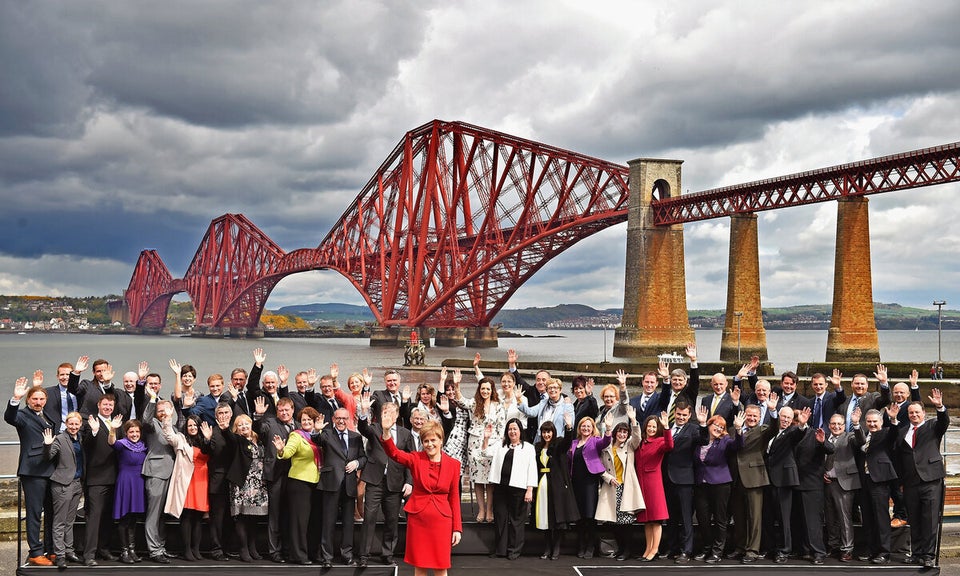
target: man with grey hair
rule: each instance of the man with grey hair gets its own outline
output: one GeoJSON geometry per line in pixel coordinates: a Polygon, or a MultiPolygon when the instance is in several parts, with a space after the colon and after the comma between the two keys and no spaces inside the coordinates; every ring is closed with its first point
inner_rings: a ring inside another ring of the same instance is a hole
{"type": "MultiPolygon", "coordinates": [[[[142,467],[146,497],[146,512],[144,527],[148,553],[152,561],[162,564],[169,564],[171,555],[165,550],[165,526],[162,518],[167,494],[175,460],[175,450],[169,443],[163,430],[174,430],[177,424],[177,416],[172,403],[168,400],[158,400],[156,393],[147,386],[149,401],[144,408],[142,431],[147,448],[147,454],[142,467]]],[[[160,376],[156,374],[149,374],[147,380],[154,378],[159,382],[160,376]]]]}
{"type": "Polygon", "coordinates": [[[658,412],[668,412],[668,425],[673,426],[675,422],[675,406],[677,401],[683,399],[692,407],[696,407],[700,381],[697,360],[697,349],[695,343],[688,343],[685,349],[685,353],[690,361],[690,373],[689,378],[684,370],[677,368],[668,373],[668,366],[664,361],[660,361],[658,373],[664,381],[662,385],[658,400],[659,406],[658,412]],[[666,392],[667,384],[671,390],[666,392]]]}
{"type": "Polygon", "coordinates": [[[802,438],[811,412],[809,408],[798,411],[797,416],[798,424],[794,424],[794,409],[784,405],[778,412],[779,428],[777,433],[767,446],[767,470],[770,483],[773,487],[777,508],[777,516],[780,522],[780,545],[775,558],[775,563],[785,563],[792,552],[791,515],[794,489],[799,485],[799,473],[795,456],[795,447],[802,438]]]}
{"type": "Polygon", "coordinates": [[[246,397],[247,409],[254,409],[257,399],[262,398],[266,405],[265,411],[259,415],[275,417],[277,413],[276,408],[277,401],[281,398],[290,396],[285,381],[286,370],[281,366],[277,372],[271,371],[263,372],[263,364],[266,359],[266,355],[262,348],[256,348],[253,352],[255,362],[247,382],[246,397]]]}

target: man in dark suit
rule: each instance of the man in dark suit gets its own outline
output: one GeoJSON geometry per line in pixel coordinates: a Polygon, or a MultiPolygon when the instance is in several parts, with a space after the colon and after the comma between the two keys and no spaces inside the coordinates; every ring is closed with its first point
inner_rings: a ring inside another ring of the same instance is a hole
{"type": "Polygon", "coordinates": [[[824,468],[827,454],[835,452],[835,445],[825,442],[826,435],[822,428],[808,426],[803,436],[795,448],[795,454],[800,480],[795,493],[799,495],[800,517],[802,521],[804,557],[810,559],[814,565],[823,564],[826,554],[823,538],[824,514],[824,468]]]}
{"type": "Polygon", "coordinates": [[[739,401],[740,393],[740,389],[736,388],[733,396],[727,389],[728,385],[726,377],[723,373],[715,373],[711,379],[711,387],[713,390],[713,394],[708,394],[701,399],[700,405],[707,409],[708,417],[720,415],[724,418],[728,429],[733,425],[733,420],[736,415],[741,409],[739,401]]]}
{"type": "MultiPolygon", "coordinates": [[[[246,389],[246,409],[252,410],[252,415],[256,413],[255,405],[258,399],[262,398],[265,403],[265,411],[261,415],[276,417],[277,413],[276,408],[278,399],[290,396],[285,381],[281,382],[278,372],[285,371],[281,366],[277,372],[271,371],[262,371],[266,356],[262,348],[256,348],[253,353],[255,362],[251,370],[246,389]]],[[[270,441],[264,444],[269,445],[270,441]]]]}
{"type": "Polygon", "coordinates": [[[367,461],[361,436],[357,433],[346,429],[350,415],[345,408],[340,408],[333,414],[333,426],[327,426],[318,434],[314,435],[315,441],[323,452],[323,460],[318,487],[323,493],[323,526],[321,538],[322,567],[326,569],[331,568],[334,557],[333,548],[336,523],[339,516],[342,527],[340,547],[342,559],[346,565],[353,565],[353,531],[355,502],[357,494],[357,471],[363,469],[367,461]]]}
{"type": "MultiPolygon", "coordinates": [[[[131,418],[132,402],[115,387],[112,381],[114,374],[112,367],[106,359],[99,359],[94,361],[93,365],[94,379],[79,381],[75,388],[70,390],[77,398],[79,405],[79,411],[85,419],[94,414],[98,414],[98,404],[100,397],[109,392],[114,396],[114,412],[123,416],[124,420],[131,418]]],[[[79,376],[81,365],[79,361],[75,371],[79,376]]],[[[85,364],[81,367],[86,368],[85,364]]]]}
{"type": "Polygon", "coordinates": [[[668,372],[668,365],[661,361],[658,372],[663,381],[658,399],[658,412],[668,412],[668,423],[671,427],[675,422],[675,408],[676,402],[682,399],[693,409],[696,405],[699,392],[700,382],[695,345],[691,343],[686,346],[685,352],[690,360],[690,376],[682,369],[678,368],[668,372]]]}
{"type": "Polygon", "coordinates": [[[336,384],[332,375],[325,375],[320,378],[320,394],[316,395],[311,394],[310,400],[312,404],[324,418],[324,422],[332,422],[335,411],[343,406],[337,398],[338,389],[336,384]]]}
{"type": "Polygon", "coordinates": [[[831,382],[834,386],[834,390],[827,390],[827,379],[822,373],[815,373],[811,378],[811,388],[814,394],[808,399],[811,410],[811,420],[809,425],[813,428],[828,430],[830,418],[846,399],[842,384],[840,371],[835,368],[831,382]]]}
{"type": "MultiPolygon", "coordinates": [[[[54,463],[43,458],[44,444],[44,430],[53,428],[42,412],[47,399],[46,390],[39,385],[28,387],[28,378],[22,377],[16,381],[13,395],[5,410],[4,420],[17,429],[20,445],[20,449],[17,473],[24,493],[26,513],[26,526],[29,551],[28,564],[38,566],[51,566],[55,562],[46,556],[53,553],[52,527],[53,523],[52,504],[47,508],[48,512],[44,514],[45,504],[49,497],[49,479],[54,470],[54,463]],[[45,535],[41,540],[41,519],[44,515],[45,535]],[[26,409],[20,410],[20,401],[26,398],[26,409]]],[[[38,376],[42,383],[42,373],[35,373],[35,381],[38,376]]]]}
{"type": "Polygon", "coordinates": [[[791,526],[791,514],[794,490],[799,484],[799,474],[794,452],[796,445],[802,438],[810,413],[809,409],[801,410],[796,418],[799,424],[794,424],[794,412],[792,408],[785,406],[778,411],[779,429],[776,435],[770,441],[767,448],[767,470],[777,508],[777,516],[780,522],[780,546],[775,558],[775,563],[785,563],[792,552],[793,540],[791,526]]]}
{"type": "MultiPolygon", "coordinates": [[[[829,423],[830,435],[826,442],[834,446],[834,452],[827,456],[824,467],[825,471],[824,476],[826,499],[825,512],[829,547],[839,553],[838,557],[841,562],[850,562],[853,556],[854,540],[853,519],[853,506],[856,495],[861,486],[853,432],[845,432],[845,422],[842,414],[833,414],[829,423]]],[[[859,414],[855,413],[855,418],[859,421],[859,414]]]]}
{"type": "MultiPolygon", "coordinates": [[[[285,498],[286,481],[290,466],[290,459],[278,459],[276,449],[272,441],[273,437],[287,438],[295,427],[293,420],[293,402],[287,397],[279,398],[275,406],[275,416],[267,415],[267,398],[260,394],[253,403],[255,417],[254,428],[259,437],[265,439],[263,443],[264,451],[263,478],[267,488],[270,504],[268,511],[268,552],[271,560],[276,563],[284,563],[283,551],[286,540],[281,533],[287,528],[281,517],[281,511],[287,509],[285,498]]],[[[269,373],[264,375],[265,380],[269,373]]]]}
{"type": "Polygon", "coordinates": [[[949,425],[949,418],[939,389],[932,389],[929,400],[936,410],[936,421],[931,423],[925,423],[922,403],[912,402],[907,409],[909,425],[899,431],[897,447],[903,473],[904,496],[911,527],[911,561],[918,562],[929,568],[936,567],[937,537],[940,508],[943,495],[944,462],[940,449],[942,439],[949,425]]]}
{"type": "MultiPolygon", "coordinates": [[[[546,401],[547,393],[546,389],[548,382],[553,378],[547,370],[538,370],[535,375],[535,382],[532,386],[521,376],[517,369],[517,352],[513,349],[509,349],[507,355],[508,369],[514,376],[516,382],[527,401],[527,406],[531,408],[537,405],[541,400],[546,401]]],[[[532,443],[538,431],[537,424],[537,416],[528,416],[527,425],[524,432],[525,439],[532,443]]],[[[587,393],[592,395],[592,390],[588,386],[587,393]]]]}
{"type": "MultiPolygon", "coordinates": [[[[382,511],[383,517],[381,556],[384,562],[389,565],[394,563],[393,556],[397,541],[398,527],[401,498],[409,496],[413,483],[410,470],[390,460],[383,450],[379,440],[383,432],[379,423],[370,424],[368,414],[362,412],[359,417],[358,431],[368,439],[366,455],[367,461],[362,474],[366,487],[364,502],[364,517],[360,536],[361,540],[358,567],[366,567],[373,543],[378,512],[382,511]]],[[[399,426],[394,426],[390,433],[398,449],[410,452],[414,451],[413,439],[409,431],[399,426]]],[[[383,410],[394,412],[387,421],[396,421],[397,406],[391,402],[383,404],[383,410]]]]}
{"type": "Polygon", "coordinates": [[[684,564],[690,561],[693,547],[693,522],[694,500],[693,490],[695,482],[694,467],[695,454],[698,448],[708,443],[708,434],[706,426],[707,414],[705,409],[698,410],[697,422],[689,423],[693,407],[685,401],[679,399],[674,407],[675,423],[671,431],[675,446],[665,457],[662,468],[665,492],[669,514],[666,537],[663,543],[669,555],[676,555],[675,560],[676,564],[684,564]]]}
{"type": "MultiPolygon", "coordinates": [[[[861,483],[867,496],[868,504],[862,508],[864,515],[863,524],[868,530],[871,561],[875,564],[888,564],[891,547],[891,534],[889,504],[890,483],[898,480],[892,456],[897,437],[897,415],[900,407],[891,404],[886,410],[889,419],[884,419],[880,410],[872,409],[865,416],[866,432],[858,425],[854,424],[855,440],[864,454],[861,471],[861,483]]],[[[864,561],[868,557],[860,557],[864,561]]]]}
{"type": "Polygon", "coordinates": [[[402,404],[402,399],[400,391],[401,376],[397,370],[389,369],[384,374],[384,389],[373,391],[371,397],[371,406],[370,411],[372,420],[379,422],[379,416],[382,412],[383,405],[387,403],[395,403],[399,408],[402,404]]]}
{"type": "Polygon", "coordinates": [[[657,391],[658,381],[656,372],[650,371],[643,375],[641,383],[641,393],[629,399],[629,404],[634,407],[637,421],[642,424],[648,416],[660,414],[660,392],[657,391]]]}
{"type": "Polygon", "coordinates": [[[169,564],[171,555],[165,549],[165,524],[163,520],[163,511],[175,460],[175,452],[164,433],[165,426],[172,430],[177,426],[177,415],[172,403],[167,400],[159,400],[150,389],[150,400],[144,409],[142,428],[142,434],[147,447],[147,454],[141,471],[144,477],[146,500],[146,513],[144,523],[144,529],[148,553],[151,560],[161,564],[169,564]]]}
{"type": "Polygon", "coordinates": [[[769,442],[777,432],[777,428],[760,423],[761,407],[754,404],[746,407],[744,416],[745,420],[745,429],[741,432],[742,440],[742,448],[736,453],[737,474],[731,507],[734,521],[735,554],[742,555],[742,563],[746,564],[754,562],[759,559],[762,529],[763,496],[765,488],[769,483],[764,457],[769,442]]]}
{"type": "Polygon", "coordinates": [[[774,389],[779,398],[778,409],[785,406],[793,409],[794,413],[799,410],[811,406],[810,401],[797,392],[798,377],[793,371],[786,371],[781,376],[781,381],[779,387],[774,389]]]}
{"type": "Polygon", "coordinates": [[[100,396],[97,406],[97,415],[91,415],[83,425],[81,434],[85,459],[86,481],[85,491],[86,521],[84,559],[86,566],[97,566],[97,556],[104,560],[115,562],[118,558],[109,551],[111,536],[114,532],[112,514],[114,489],[117,472],[116,452],[107,441],[113,415],[115,402],[113,393],[107,392],[100,396]]]}
{"type": "Polygon", "coordinates": [[[229,533],[226,529],[228,522],[232,523],[230,519],[230,486],[226,477],[230,464],[234,457],[234,451],[225,449],[225,439],[222,432],[230,426],[233,418],[234,411],[232,406],[226,402],[222,402],[215,408],[215,416],[217,425],[213,427],[213,434],[211,440],[212,451],[208,463],[209,518],[208,522],[210,539],[210,555],[213,560],[226,561],[224,533],[229,533]]]}
{"type": "Polygon", "coordinates": [[[242,414],[252,415],[253,411],[253,407],[247,403],[247,397],[245,393],[248,377],[247,371],[243,368],[238,367],[232,370],[231,375],[230,385],[232,389],[231,395],[236,394],[233,408],[235,416],[242,414]]]}
{"type": "MultiPolygon", "coordinates": [[[[913,370],[910,377],[910,385],[900,382],[891,387],[891,402],[898,405],[901,415],[907,414],[909,402],[921,402],[921,397],[918,382],[919,374],[917,370],[913,370]]],[[[908,524],[906,508],[901,484],[892,485],[890,498],[893,502],[893,516],[891,523],[891,528],[902,528],[908,524]]],[[[909,425],[908,419],[901,417],[898,421],[901,431],[909,425]]],[[[895,459],[898,476],[903,477],[899,459],[895,459]]]]}
{"type": "Polygon", "coordinates": [[[870,392],[867,376],[861,373],[855,374],[851,382],[851,395],[838,407],[837,412],[844,416],[848,432],[853,429],[854,424],[864,427],[867,412],[872,409],[880,410],[890,404],[890,390],[885,378],[886,370],[882,365],[878,365],[878,371],[876,375],[880,378],[882,374],[884,379],[880,381],[879,391],[870,392]],[[856,407],[860,408],[861,417],[859,422],[854,422],[851,416],[856,407]]]}
{"type": "MultiPolygon", "coordinates": [[[[63,432],[65,428],[64,420],[67,414],[78,409],[79,405],[76,395],[69,391],[71,387],[75,389],[79,380],[79,375],[74,373],[74,366],[68,362],[58,365],[57,374],[58,383],[46,388],[47,399],[43,409],[44,416],[52,425],[55,434],[63,432]],[[71,386],[71,380],[75,380],[71,386]]],[[[87,362],[83,356],[78,362],[87,362]]]]}
{"type": "Polygon", "coordinates": [[[294,414],[299,414],[302,409],[309,406],[314,406],[314,393],[310,388],[308,371],[300,371],[294,376],[295,380],[295,390],[289,392],[289,396],[294,404],[294,414]]]}

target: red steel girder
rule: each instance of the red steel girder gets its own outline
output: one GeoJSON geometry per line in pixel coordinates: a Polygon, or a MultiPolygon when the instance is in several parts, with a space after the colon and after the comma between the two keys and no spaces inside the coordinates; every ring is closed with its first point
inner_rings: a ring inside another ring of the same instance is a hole
{"type": "Polygon", "coordinates": [[[626,220],[629,191],[627,167],[463,123],[435,121],[408,132],[318,248],[323,262],[344,274],[362,292],[381,325],[486,326],[514,291],[551,258],[573,244],[607,226],[626,220]]]}
{"type": "Polygon", "coordinates": [[[165,326],[167,310],[170,300],[175,293],[170,291],[173,280],[172,276],[155,250],[143,250],[140,255],[124,297],[128,306],[131,324],[137,326],[145,328],[161,329],[165,326]]]}
{"type": "Polygon", "coordinates": [[[655,225],[667,225],[711,219],[720,217],[834,200],[846,196],[860,196],[960,181],[960,142],[769,179],[719,188],[651,202],[655,225]]]}

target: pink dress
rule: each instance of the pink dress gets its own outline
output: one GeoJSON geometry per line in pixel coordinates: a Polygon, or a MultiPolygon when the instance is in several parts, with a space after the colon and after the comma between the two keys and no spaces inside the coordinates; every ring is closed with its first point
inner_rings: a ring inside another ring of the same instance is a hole
{"type": "Polygon", "coordinates": [[[669,518],[662,478],[661,465],[666,453],[673,449],[673,441],[671,432],[669,428],[664,431],[664,436],[650,439],[644,438],[635,453],[635,467],[641,490],[646,506],[644,510],[637,513],[637,522],[641,523],[659,521],[669,518]]]}

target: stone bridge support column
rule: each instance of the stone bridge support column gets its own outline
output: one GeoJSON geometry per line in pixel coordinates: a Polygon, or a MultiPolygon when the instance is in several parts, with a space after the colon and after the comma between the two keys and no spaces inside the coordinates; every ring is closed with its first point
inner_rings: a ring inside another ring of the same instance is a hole
{"type": "Polygon", "coordinates": [[[370,342],[370,347],[396,347],[402,344],[398,344],[398,339],[400,336],[400,329],[396,326],[375,326],[371,329],[370,342]]]}
{"type": "Polygon", "coordinates": [[[831,362],[864,361],[876,362],[880,360],[878,337],[873,306],[868,207],[868,199],[863,197],[847,197],[838,201],[834,288],[831,325],[828,336],[825,360],[831,362]]]}
{"type": "Polygon", "coordinates": [[[446,328],[439,327],[435,329],[434,338],[434,345],[437,347],[463,347],[465,344],[466,329],[457,327],[446,328]]]}
{"type": "Polygon", "coordinates": [[[498,348],[498,328],[487,326],[477,326],[475,327],[470,327],[466,329],[466,347],[471,348],[498,348]]]}
{"type": "Polygon", "coordinates": [[[620,328],[615,331],[613,356],[655,360],[657,355],[665,352],[682,351],[686,343],[694,341],[694,333],[689,324],[685,294],[684,249],[682,224],[655,228],[650,204],[654,197],[663,198],[681,195],[681,160],[638,159],[630,162],[630,196],[627,235],[624,312],[620,328]]]}
{"type": "Polygon", "coordinates": [[[721,343],[720,354],[720,361],[745,362],[753,355],[758,355],[761,361],[767,360],[766,336],[761,311],[757,214],[739,214],[731,216],[726,314],[721,343]]]}

